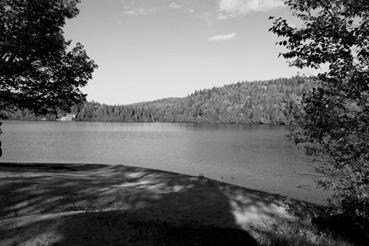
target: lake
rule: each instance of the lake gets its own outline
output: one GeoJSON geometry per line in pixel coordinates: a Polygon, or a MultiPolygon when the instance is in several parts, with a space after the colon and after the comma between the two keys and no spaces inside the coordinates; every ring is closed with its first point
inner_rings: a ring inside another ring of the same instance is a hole
{"type": "Polygon", "coordinates": [[[3,155],[0,162],[26,162],[79,163],[119,164],[157,169],[193,175],[203,175],[217,180],[242,186],[290,196],[317,203],[324,203],[328,193],[317,189],[313,179],[316,165],[307,158],[302,151],[297,149],[287,138],[288,130],[282,126],[256,126],[217,124],[144,123],[112,123],[90,122],[48,122],[4,121],[2,128],[4,133],[1,137],[3,145],[3,155]]]}

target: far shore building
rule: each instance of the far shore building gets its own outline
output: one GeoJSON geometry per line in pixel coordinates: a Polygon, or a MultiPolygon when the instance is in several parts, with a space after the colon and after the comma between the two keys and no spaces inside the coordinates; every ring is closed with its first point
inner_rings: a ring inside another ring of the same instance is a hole
{"type": "Polygon", "coordinates": [[[75,119],[76,115],[74,114],[65,114],[67,115],[63,116],[59,119],[57,120],[62,121],[73,121],[75,119]]]}

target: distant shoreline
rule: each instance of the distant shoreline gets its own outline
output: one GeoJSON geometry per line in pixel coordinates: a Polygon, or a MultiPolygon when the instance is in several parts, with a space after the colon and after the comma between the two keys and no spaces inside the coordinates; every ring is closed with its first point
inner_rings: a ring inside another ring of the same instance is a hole
{"type": "Polygon", "coordinates": [[[11,121],[20,122],[61,122],[65,123],[76,122],[88,122],[93,123],[91,122],[104,123],[163,123],[163,124],[167,123],[174,124],[188,124],[209,125],[235,125],[254,126],[279,126],[288,127],[291,125],[280,123],[282,124],[266,123],[254,123],[232,122],[217,122],[195,121],[182,121],[178,122],[164,121],[106,121],[84,120],[63,121],[57,120],[33,120],[13,119],[2,119],[4,120],[0,120],[2,122],[13,122],[11,121]]]}

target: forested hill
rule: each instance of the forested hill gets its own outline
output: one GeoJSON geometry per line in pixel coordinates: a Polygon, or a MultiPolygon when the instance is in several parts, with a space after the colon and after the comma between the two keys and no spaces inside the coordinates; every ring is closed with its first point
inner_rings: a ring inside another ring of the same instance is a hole
{"type": "MultiPolygon", "coordinates": [[[[277,124],[290,124],[290,110],[292,106],[301,95],[312,87],[313,79],[304,77],[295,77],[290,79],[284,78],[265,81],[245,82],[241,82],[213,88],[196,91],[192,94],[183,98],[168,98],[149,102],[145,102],[128,105],[107,105],[94,102],[88,102],[84,104],[71,107],[71,113],[76,114],[76,120],[83,121],[110,121],[133,122],[199,122],[222,123],[250,123],[277,124]]],[[[31,119],[36,117],[31,113],[18,111],[8,117],[14,119],[31,119]]]]}

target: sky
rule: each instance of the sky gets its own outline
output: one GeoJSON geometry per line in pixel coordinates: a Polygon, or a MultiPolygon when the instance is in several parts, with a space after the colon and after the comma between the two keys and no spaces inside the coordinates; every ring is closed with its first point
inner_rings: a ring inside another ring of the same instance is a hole
{"type": "MultiPolygon", "coordinates": [[[[277,36],[267,31],[272,26],[268,16],[278,16],[290,18],[289,9],[283,6],[283,0],[103,0],[82,0],[78,6],[80,13],[75,19],[68,20],[64,29],[66,38],[83,44],[89,56],[100,66],[93,74],[93,78],[83,90],[88,95],[87,100],[110,104],[127,104],[169,97],[181,97],[186,96],[197,90],[243,81],[263,80],[296,75],[299,70],[288,65],[286,60],[277,55],[283,50],[274,44],[279,40],[277,36]]],[[[311,76],[312,71],[299,71],[311,76]]]]}

